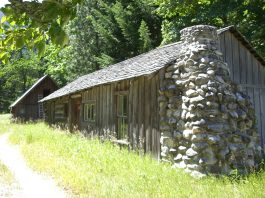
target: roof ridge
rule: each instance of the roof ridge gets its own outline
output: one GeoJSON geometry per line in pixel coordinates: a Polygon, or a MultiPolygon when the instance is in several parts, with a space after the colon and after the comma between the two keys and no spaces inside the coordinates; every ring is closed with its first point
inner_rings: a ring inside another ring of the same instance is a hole
{"type": "Polygon", "coordinates": [[[44,76],[38,79],[31,87],[14,102],[9,106],[9,108],[14,107],[16,105],[23,99],[40,83],[47,77],[48,77],[48,75],[44,75],[44,76]]]}
{"type": "Polygon", "coordinates": [[[217,30],[217,33],[220,34],[224,32],[229,31],[246,47],[260,62],[264,67],[265,65],[265,61],[264,57],[260,55],[257,51],[252,45],[245,37],[245,36],[240,33],[234,25],[233,25],[217,30]]]}
{"type": "Polygon", "coordinates": [[[41,102],[55,98],[74,93],[90,87],[99,85],[131,78],[139,76],[146,75],[150,74],[160,69],[170,62],[176,59],[180,52],[179,48],[181,47],[182,42],[176,42],[174,43],[158,47],[145,53],[136,56],[114,64],[100,70],[81,76],[60,89],[51,94],[40,101],[41,102]]]}

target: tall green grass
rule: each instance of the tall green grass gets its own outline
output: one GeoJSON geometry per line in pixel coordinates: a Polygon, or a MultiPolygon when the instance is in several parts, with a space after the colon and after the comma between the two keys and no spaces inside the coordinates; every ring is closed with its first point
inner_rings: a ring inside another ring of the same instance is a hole
{"type": "Polygon", "coordinates": [[[208,177],[200,180],[192,178],[187,174],[180,170],[171,169],[169,165],[165,164],[160,164],[148,156],[140,157],[136,153],[125,150],[121,150],[108,142],[102,143],[95,139],[89,140],[77,134],[70,134],[65,131],[55,130],[42,123],[35,124],[11,124],[9,125],[13,132],[10,137],[11,142],[20,145],[23,153],[30,166],[36,170],[42,172],[52,175],[62,186],[73,191],[77,196],[84,197],[223,197],[265,197],[265,172],[256,173],[244,178],[236,178],[220,177],[222,178],[208,177]]]}

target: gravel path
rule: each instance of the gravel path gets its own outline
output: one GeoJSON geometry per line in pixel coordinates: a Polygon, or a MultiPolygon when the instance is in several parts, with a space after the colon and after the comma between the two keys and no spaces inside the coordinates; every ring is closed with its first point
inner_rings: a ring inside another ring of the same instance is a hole
{"type": "MultiPolygon", "coordinates": [[[[0,161],[7,166],[14,176],[19,185],[20,190],[10,195],[10,197],[29,198],[62,198],[67,197],[66,192],[58,187],[53,179],[46,177],[35,172],[28,167],[24,159],[17,146],[11,145],[8,141],[8,134],[3,134],[5,135],[0,136],[0,161]],[[19,197],[17,195],[19,191],[19,197]]],[[[10,189],[6,189],[6,194],[10,193],[10,189]]],[[[0,197],[6,197],[0,195],[0,197]]],[[[19,188],[14,188],[15,190],[19,188]]]]}
{"type": "Polygon", "coordinates": [[[21,197],[22,193],[22,191],[20,187],[17,182],[14,181],[12,184],[7,184],[7,182],[2,180],[0,177],[0,198],[16,198],[21,197]]]}

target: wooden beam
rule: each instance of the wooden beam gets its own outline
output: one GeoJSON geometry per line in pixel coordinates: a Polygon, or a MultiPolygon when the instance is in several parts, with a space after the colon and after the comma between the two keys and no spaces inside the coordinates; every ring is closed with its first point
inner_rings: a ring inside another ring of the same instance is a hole
{"type": "Polygon", "coordinates": [[[79,94],[74,94],[76,95],[71,95],[71,98],[79,98],[83,95],[79,94]]]}
{"type": "Polygon", "coordinates": [[[115,93],[113,94],[118,95],[128,95],[129,93],[129,91],[127,90],[125,91],[115,91],[115,93]]]}

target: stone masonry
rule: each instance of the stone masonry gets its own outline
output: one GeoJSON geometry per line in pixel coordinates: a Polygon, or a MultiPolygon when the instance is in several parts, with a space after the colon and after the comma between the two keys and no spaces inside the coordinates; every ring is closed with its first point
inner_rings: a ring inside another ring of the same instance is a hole
{"type": "Polygon", "coordinates": [[[251,170],[257,166],[261,156],[261,149],[259,142],[259,136],[255,124],[255,113],[248,96],[241,92],[240,87],[230,81],[228,65],[222,60],[222,55],[218,48],[219,44],[216,28],[211,26],[199,25],[186,28],[181,31],[181,40],[183,44],[181,55],[176,62],[165,69],[164,84],[160,89],[159,103],[160,107],[161,152],[162,161],[173,163],[173,167],[182,168],[189,172],[194,176],[200,177],[210,173],[221,174],[228,174],[234,169],[244,172],[251,170]]]}

